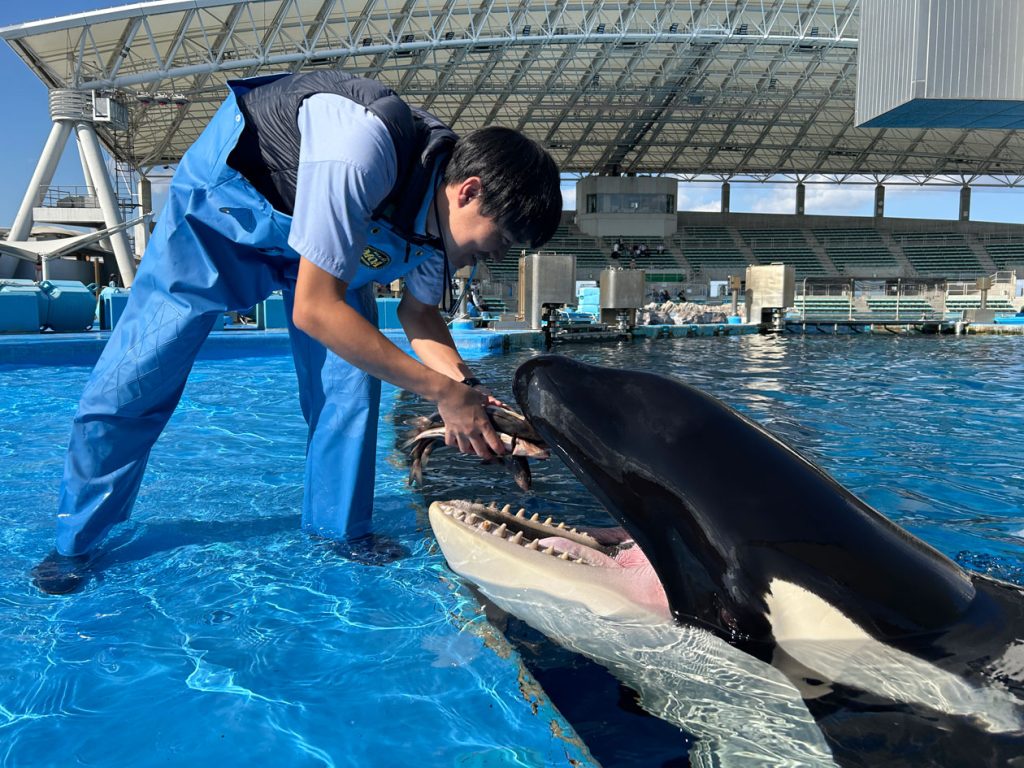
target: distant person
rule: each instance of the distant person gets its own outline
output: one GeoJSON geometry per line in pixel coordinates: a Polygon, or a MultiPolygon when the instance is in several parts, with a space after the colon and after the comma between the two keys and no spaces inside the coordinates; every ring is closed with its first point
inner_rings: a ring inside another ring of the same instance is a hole
{"type": "Polygon", "coordinates": [[[659,257],[663,256],[665,252],[665,248],[663,243],[659,243],[657,247],[657,253],[659,257]]]}
{"type": "Polygon", "coordinates": [[[660,301],[664,303],[670,300],[670,295],[667,289],[662,289],[660,295],[660,301]]]}
{"type": "Polygon", "coordinates": [[[637,264],[636,259],[632,258],[631,258],[629,262],[629,268],[631,269],[635,269],[637,268],[637,264]]]}
{"type": "Polygon", "coordinates": [[[677,300],[680,302],[684,302],[686,301],[686,297],[683,289],[680,289],[677,294],[677,300]]]}

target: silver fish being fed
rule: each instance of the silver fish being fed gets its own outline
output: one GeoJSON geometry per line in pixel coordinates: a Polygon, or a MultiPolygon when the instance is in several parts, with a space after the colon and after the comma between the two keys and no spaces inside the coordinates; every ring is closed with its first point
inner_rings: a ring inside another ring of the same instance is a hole
{"type": "MultiPolygon", "coordinates": [[[[533,480],[527,459],[548,459],[550,454],[544,441],[521,414],[501,406],[487,405],[485,410],[506,451],[505,455],[485,463],[502,462],[513,475],[518,486],[525,491],[530,489],[533,480]]],[[[423,485],[423,473],[431,453],[438,444],[444,445],[445,425],[438,412],[430,416],[415,419],[409,422],[414,432],[401,446],[402,450],[408,450],[411,460],[409,485],[423,485]]]]}

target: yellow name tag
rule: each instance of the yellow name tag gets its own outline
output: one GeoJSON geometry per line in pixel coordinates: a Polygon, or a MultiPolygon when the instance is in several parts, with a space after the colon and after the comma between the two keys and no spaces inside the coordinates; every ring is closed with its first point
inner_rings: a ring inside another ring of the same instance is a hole
{"type": "Polygon", "coordinates": [[[390,256],[384,252],[372,246],[366,246],[361,257],[361,263],[371,269],[381,269],[387,266],[391,260],[390,256]]]}

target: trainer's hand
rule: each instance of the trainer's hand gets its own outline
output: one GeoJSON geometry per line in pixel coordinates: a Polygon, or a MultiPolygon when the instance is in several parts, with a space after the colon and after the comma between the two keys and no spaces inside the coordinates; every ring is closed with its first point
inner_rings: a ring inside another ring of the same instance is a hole
{"type": "Polygon", "coordinates": [[[505,403],[500,400],[493,395],[490,389],[483,385],[479,385],[472,388],[476,391],[476,392],[486,397],[488,405],[492,405],[500,407],[507,407],[505,403]]]}
{"type": "Polygon", "coordinates": [[[503,446],[483,408],[492,398],[454,380],[438,401],[438,410],[445,424],[445,445],[457,447],[463,453],[474,454],[486,459],[506,453],[503,446]]]}

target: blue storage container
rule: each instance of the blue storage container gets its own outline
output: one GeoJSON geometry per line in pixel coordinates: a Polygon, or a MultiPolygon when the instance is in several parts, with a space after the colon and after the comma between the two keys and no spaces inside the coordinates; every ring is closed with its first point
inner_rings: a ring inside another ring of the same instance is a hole
{"type": "Polygon", "coordinates": [[[401,329],[401,325],[398,319],[397,310],[399,304],[401,300],[397,298],[377,298],[378,322],[378,327],[382,330],[390,330],[401,329]]]}
{"type": "Polygon", "coordinates": [[[41,326],[40,319],[40,301],[45,300],[36,284],[30,280],[7,280],[0,287],[0,332],[12,333],[21,332],[39,332],[41,326]]]}
{"type": "Polygon", "coordinates": [[[96,297],[85,285],[78,281],[64,280],[48,280],[40,283],[39,288],[44,298],[42,302],[39,319],[41,325],[59,332],[72,332],[88,330],[93,326],[95,315],[96,297]]]}
{"type": "Polygon", "coordinates": [[[129,289],[116,287],[104,287],[100,293],[100,311],[99,320],[101,330],[111,330],[117,323],[126,306],[130,293],[129,289]]]}
{"type": "Polygon", "coordinates": [[[256,322],[257,328],[262,330],[287,328],[287,318],[283,296],[275,293],[256,306],[256,322]]]}

